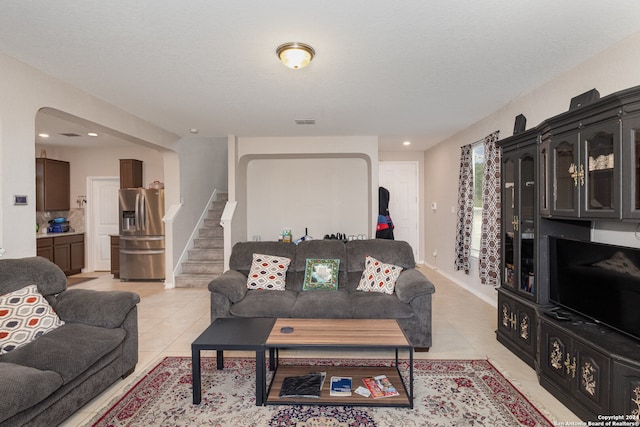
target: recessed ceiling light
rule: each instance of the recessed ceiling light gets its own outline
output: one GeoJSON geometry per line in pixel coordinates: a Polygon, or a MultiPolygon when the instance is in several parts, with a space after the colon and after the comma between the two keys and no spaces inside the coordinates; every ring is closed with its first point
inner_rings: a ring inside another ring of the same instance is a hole
{"type": "Polygon", "coordinates": [[[91,132],[87,133],[88,136],[93,137],[97,137],[98,135],[99,134],[94,132],[91,132]]]}
{"type": "Polygon", "coordinates": [[[411,143],[410,141],[404,141],[403,144],[404,146],[408,146],[412,144],[411,143]]]}
{"type": "Polygon", "coordinates": [[[191,128],[190,130],[189,128],[189,132],[192,134],[197,134],[199,133],[199,129],[195,128],[191,128]]]}
{"type": "Polygon", "coordinates": [[[39,133],[38,136],[42,138],[49,138],[50,136],[49,134],[45,133],[39,133]]]}

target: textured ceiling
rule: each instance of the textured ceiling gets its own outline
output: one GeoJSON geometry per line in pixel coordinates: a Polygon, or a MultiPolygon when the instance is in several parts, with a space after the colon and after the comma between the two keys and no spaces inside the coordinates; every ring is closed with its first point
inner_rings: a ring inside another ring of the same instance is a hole
{"type": "Polygon", "coordinates": [[[249,0],[99,0],[2,0],[0,7],[0,51],[179,135],[189,135],[189,128],[200,128],[200,136],[227,136],[379,135],[382,149],[403,150],[402,141],[412,140],[412,149],[423,149],[440,141],[505,105],[508,101],[539,86],[640,29],[640,0],[448,0],[401,0],[393,2],[365,0],[277,0],[267,1],[249,0]],[[289,70],[279,63],[274,48],[286,41],[300,41],[313,45],[317,54],[310,66],[302,70],[289,70]],[[316,119],[316,125],[296,126],[295,119],[316,119]]]}

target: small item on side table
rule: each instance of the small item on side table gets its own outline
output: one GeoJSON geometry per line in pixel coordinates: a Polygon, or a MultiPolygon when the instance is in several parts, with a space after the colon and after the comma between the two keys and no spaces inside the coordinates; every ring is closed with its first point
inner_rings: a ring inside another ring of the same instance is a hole
{"type": "Polygon", "coordinates": [[[321,391],[326,373],[310,373],[306,375],[286,377],[283,380],[280,392],[278,397],[285,398],[320,398],[321,391]]]}

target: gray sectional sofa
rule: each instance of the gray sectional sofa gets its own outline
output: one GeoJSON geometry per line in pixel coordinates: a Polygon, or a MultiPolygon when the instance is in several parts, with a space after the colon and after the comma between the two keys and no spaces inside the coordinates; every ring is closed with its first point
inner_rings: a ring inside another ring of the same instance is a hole
{"type": "Polygon", "coordinates": [[[82,289],[66,289],[66,276],[57,266],[44,258],[34,257],[30,258],[0,260],[0,296],[34,284],[65,324],[24,345],[0,355],[0,426],[51,426],[59,424],[117,380],[133,372],[138,359],[137,304],[140,300],[138,294],[121,291],[97,291],[82,289]]]}
{"type": "Polygon", "coordinates": [[[298,244],[275,242],[241,242],[234,245],[229,262],[230,269],[209,283],[211,303],[211,319],[232,317],[305,318],[388,318],[397,319],[411,343],[420,350],[427,350],[432,344],[432,295],[435,291],[433,284],[420,272],[416,270],[413,252],[409,244],[401,241],[374,239],[370,240],[356,240],[345,242],[338,240],[316,240],[304,241],[298,244]],[[286,275],[286,290],[256,290],[247,288],[247,277],[251,267],[254,253],[281,256],[291,259],[286,275]],[[356,291],[362,275],[367,254],[384,263],[392,264],[403,268],[392,294],[356,291]],[[340,259],[338,291],[318,290],[302,290],[307,259],[340,259]]]}

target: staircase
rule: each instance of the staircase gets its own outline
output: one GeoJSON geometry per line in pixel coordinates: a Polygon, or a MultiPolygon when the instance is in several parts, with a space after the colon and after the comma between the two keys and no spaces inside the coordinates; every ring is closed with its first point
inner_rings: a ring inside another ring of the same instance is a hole
{"type": "Polygon", "coordinates": [[[206,287],[212,279],[217,277],[223,273],[224,256],[223,251],[223,229],[220,224],[221,216],[227,201],[227,193],[219,193],[217,200],[213,202],[201,227],[198,231],[198,237],[193,239],[194,247],[188,251],[188,256],[186,261],[182,262],[182,273],[175,276],[175,286],[181,288],[191,287],[189,288],[206,287]]]}

